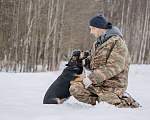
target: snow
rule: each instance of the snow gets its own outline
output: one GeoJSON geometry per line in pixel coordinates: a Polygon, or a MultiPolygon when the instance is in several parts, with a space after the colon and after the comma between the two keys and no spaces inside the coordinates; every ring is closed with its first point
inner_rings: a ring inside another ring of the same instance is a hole
{"type": "Polygon", "coordinates": [[[102,102],[94,106],[82,103],[71,97],[67,101],[60,105],[43,105],[42,103],[44,95],[46,91],[50,85],[61,73],[64,67],[62,63],[59,71],[40,73],[9,73],[1,72],[0,75],[0,120],[111,120],[134,120],[132,119],[139,120],[150,120],[150,93],[149,88],[150,84],[150,80],[149,73],[150,65],[131,65],[129,75],[129,85],[127,91],[134,99],[142,105],[142,107],[134,109],[128,108],[118,108],[108,104],[102,102]]]}

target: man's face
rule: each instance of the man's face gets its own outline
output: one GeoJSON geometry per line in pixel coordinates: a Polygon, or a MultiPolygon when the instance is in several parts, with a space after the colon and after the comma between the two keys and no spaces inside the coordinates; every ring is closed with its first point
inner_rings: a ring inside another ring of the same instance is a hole
{"type": "Polygon", "coordinates": [[[107,30],[106,29],[102,29],[91,26],[90,25],[91,33],[92,34],[97,38],[106,33],[107,30]]]}

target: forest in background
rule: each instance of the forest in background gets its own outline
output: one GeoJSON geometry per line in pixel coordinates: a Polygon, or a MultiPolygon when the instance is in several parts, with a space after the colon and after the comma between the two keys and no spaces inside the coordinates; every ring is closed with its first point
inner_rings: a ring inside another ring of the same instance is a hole
{"type": "Polygon", "coordinates": [[[115,26],[117,26],[122,32],[129,50],[131,58],[131,63],[136,64],[150,64],[150,32],[150,23],[149,25],[150,17],[150,0],[0,0],[0,71],[5,70],[7,72],[11,71],[18,72],[16,71],[25,72],[37,72],[38,65],[42,65],[41,71],[50,70],[57,70],[60,64],[61,60],[69,60],[71,54],[74,49],[88,50],[91,49],[92,44],[95,40],[94,36],[90,34],[89,22],[92,17],[97,14],[103,14],[107,19],[110,22],[115,26]]]}

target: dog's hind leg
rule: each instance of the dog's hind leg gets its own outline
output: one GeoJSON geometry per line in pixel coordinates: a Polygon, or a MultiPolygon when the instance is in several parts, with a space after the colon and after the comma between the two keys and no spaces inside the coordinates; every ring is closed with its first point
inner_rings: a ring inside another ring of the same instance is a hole
{"type": "Polygon", "coordinates": [[[68,99],[69,99],[69,97],[67,98],[62,98],[64,99],[56,98],[50,98],[46,100],[43,101],[43,104],[61,104],[68,99]]]}
{"type": "Polygon", "coordinates": [[[58,104],[61,104],[65,101],[69,99],[69,97],[67,98],[60,99],[60,103],[58,104]]]}
{"type": "Polygon", "coordinates": [[[58,98],[49,98],[45,100],[43,100],[43,104],[61,104],[60,101],[62,101],[58,98]]]}

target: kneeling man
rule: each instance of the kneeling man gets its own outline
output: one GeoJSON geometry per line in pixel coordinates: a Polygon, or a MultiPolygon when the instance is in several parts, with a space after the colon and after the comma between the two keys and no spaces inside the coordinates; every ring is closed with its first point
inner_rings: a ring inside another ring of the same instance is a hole
{"type": "Polygon", "coordinates": [[[123,107],[137,108],[140,106],[139,105],[130,95],[125,92],[127,88],[128,84],[128,74],[130,63],[130,58],[127,46],[126,47],[125,41],[119,29],[111,24],[112,23],[107,23],[106,19],[102,14],[98,14],[91,19],[89,23],[90,28],[92,33],[97,39],[93,44],[91,51],[91,56],[85,60],[85,67],[90,70],[91,70],[91,73],[85,78],[84,78],[83,82],[75,82],[71,84],[70,88],[70,92],[77,100],[88,104],[95,105],[96,105],[96,101],[100,102],[103,101],[116,106],[120,108],[123,107]]]}

